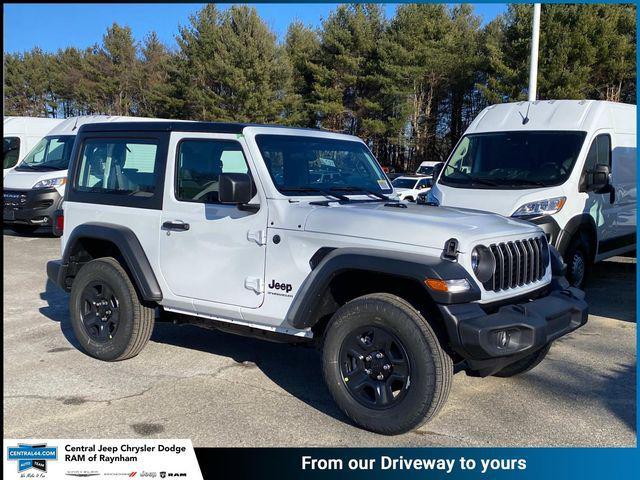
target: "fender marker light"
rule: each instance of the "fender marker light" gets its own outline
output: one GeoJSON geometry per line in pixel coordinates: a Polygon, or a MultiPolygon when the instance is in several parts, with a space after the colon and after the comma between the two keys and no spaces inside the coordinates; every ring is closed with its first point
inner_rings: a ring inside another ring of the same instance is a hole
{"type": "Polygon", "coordinates": [[[451,280],[433,279],[427,279],[423,282],[431,289],[435,291],[453,293],[459,293],[464,292],[470,290],[471,287],[469,283],[466,279],[455,279],[451,280]]]}

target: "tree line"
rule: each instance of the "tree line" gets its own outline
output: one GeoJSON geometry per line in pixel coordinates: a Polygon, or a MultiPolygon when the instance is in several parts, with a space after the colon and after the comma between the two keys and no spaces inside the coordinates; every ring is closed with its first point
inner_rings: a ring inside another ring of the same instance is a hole
{"type": "MultiPolygon", "coordinates": [[[[422,160],[443,160],[474,117],[488,104],[526,99],[532,14],[531,5],[512,4],[506,12],[484,26],[471,5],[402,4],[388,20],[379,4],[340,5],[314,30],[294,20],[281,43],[252,6],[234,6],[223,11],[210,3],[197,12],[176,34],[177,48],[167,48],[153,31],[141,42],[135,42],[130,27],[113,24],[104,35],[101,43],[85,49],[69,47],[50,54],[39,49],[4,55],[4,114],[64,117],[88,114],[130,115],[182,119],[268,123],[323,128],[354,134],[364,138],[382,163],[398,170],[413,170],[422,160]]],[[[636,6],[629,4],[546,4],[542,6],[538,91],[539,99],[590,98],[636,103],[636,6]]]]}

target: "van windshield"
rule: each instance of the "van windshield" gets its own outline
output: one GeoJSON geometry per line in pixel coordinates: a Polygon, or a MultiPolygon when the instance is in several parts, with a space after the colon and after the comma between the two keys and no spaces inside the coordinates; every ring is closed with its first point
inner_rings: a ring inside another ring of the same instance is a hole
{"type": "Polygon", "coordinates": [[[51,136],[45,137],[31,150],[20,164],[15,169],[19,171],[46,170],[67,170],[72,149],[75,138],[74,134],[66,136],[51,136]]]}
{"type": "Polygon", "coordinates": [[[277,189],[285,195],[317,195],[323,192],[331,192],[343,195],[354,193],[369,192],[378,195],[393,192],[381,168],[366,146],[362,142],[306,136],[261,134],[256,136],[256,142],[277,189]]]}
{"type": "Polygon", "coordinates": [[[420,175],[423,175],[428,176],[433,174],[434,167],[432,166],[420,166],[417,171],[416,173],[420,175]]]}
{"type": "Polygon", "coordinates": [[[532,131],[530,132],[499,132],[467,135],[460,141],[443,170],[440,179],[440,183],[454,187],[502,189],[521,189],[545,187],[559,185],[565,182],[570,175],[586,136],[586,132],[560,131],[532,131]]]}

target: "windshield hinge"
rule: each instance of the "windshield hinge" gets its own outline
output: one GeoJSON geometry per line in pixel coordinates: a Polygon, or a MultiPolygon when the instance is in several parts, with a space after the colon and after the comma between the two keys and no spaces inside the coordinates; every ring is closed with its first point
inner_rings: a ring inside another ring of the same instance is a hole
{"type": "Polygon", "coordinates": [[[255,241],[258,245],[263,246],[261,245],[266,245],[267,241],[267,232],[264,230],[260,230],[256,231],[248,231],[247,235],[247,239],[250,241],[255,241]]]}

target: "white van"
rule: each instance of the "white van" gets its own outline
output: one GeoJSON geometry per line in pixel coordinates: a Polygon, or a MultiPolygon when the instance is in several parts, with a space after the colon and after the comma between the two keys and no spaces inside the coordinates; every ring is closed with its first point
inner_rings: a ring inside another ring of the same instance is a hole
{"type": "MultiPolygon", "coordinates": [[[[427,196],[430,203],[484,210],[531,221],[544,229],[549,240],[561,253],[567,266],[567,276],[573,285],[582,286],[590,263],[635,250],[636,244],[636,106],[602,101],[584,100],[554,100],[493,105],[482,111],[469,127],[446,162],[436,169],[437,181],[427,196]]],[[[511,257],[510,252],[495,252],[498,260],[508,262],[511,257]]]]}
{"type": "Polygon", "coordinates": [[[53,118],[23,117],[4,117],[3,124],[3,178],[8,171],[24,158],[27,153],[53,128],[63,122],[63,119],[53,118]]]}
{"type": "Polygon", "coordinates": [[[26,155],[24,159],[5,175],[3,185],[3,224],[16,232],[24,234],[32,233],[40,227],[53,227],[55,212],[61,208],[67,176],[68,165],[78,128],[85,123],[158,120],[137,117],[94,115],[88,116],[70,117],[57,125],[26,155]]]}
{"type": "Polygon", "coordinates": [[[416,175],[427,176],[431,176],[433,175],[433,171],[435,166],[441,162],[435,161],[423,161],[419,166],[416,172],[416,175]]]}

